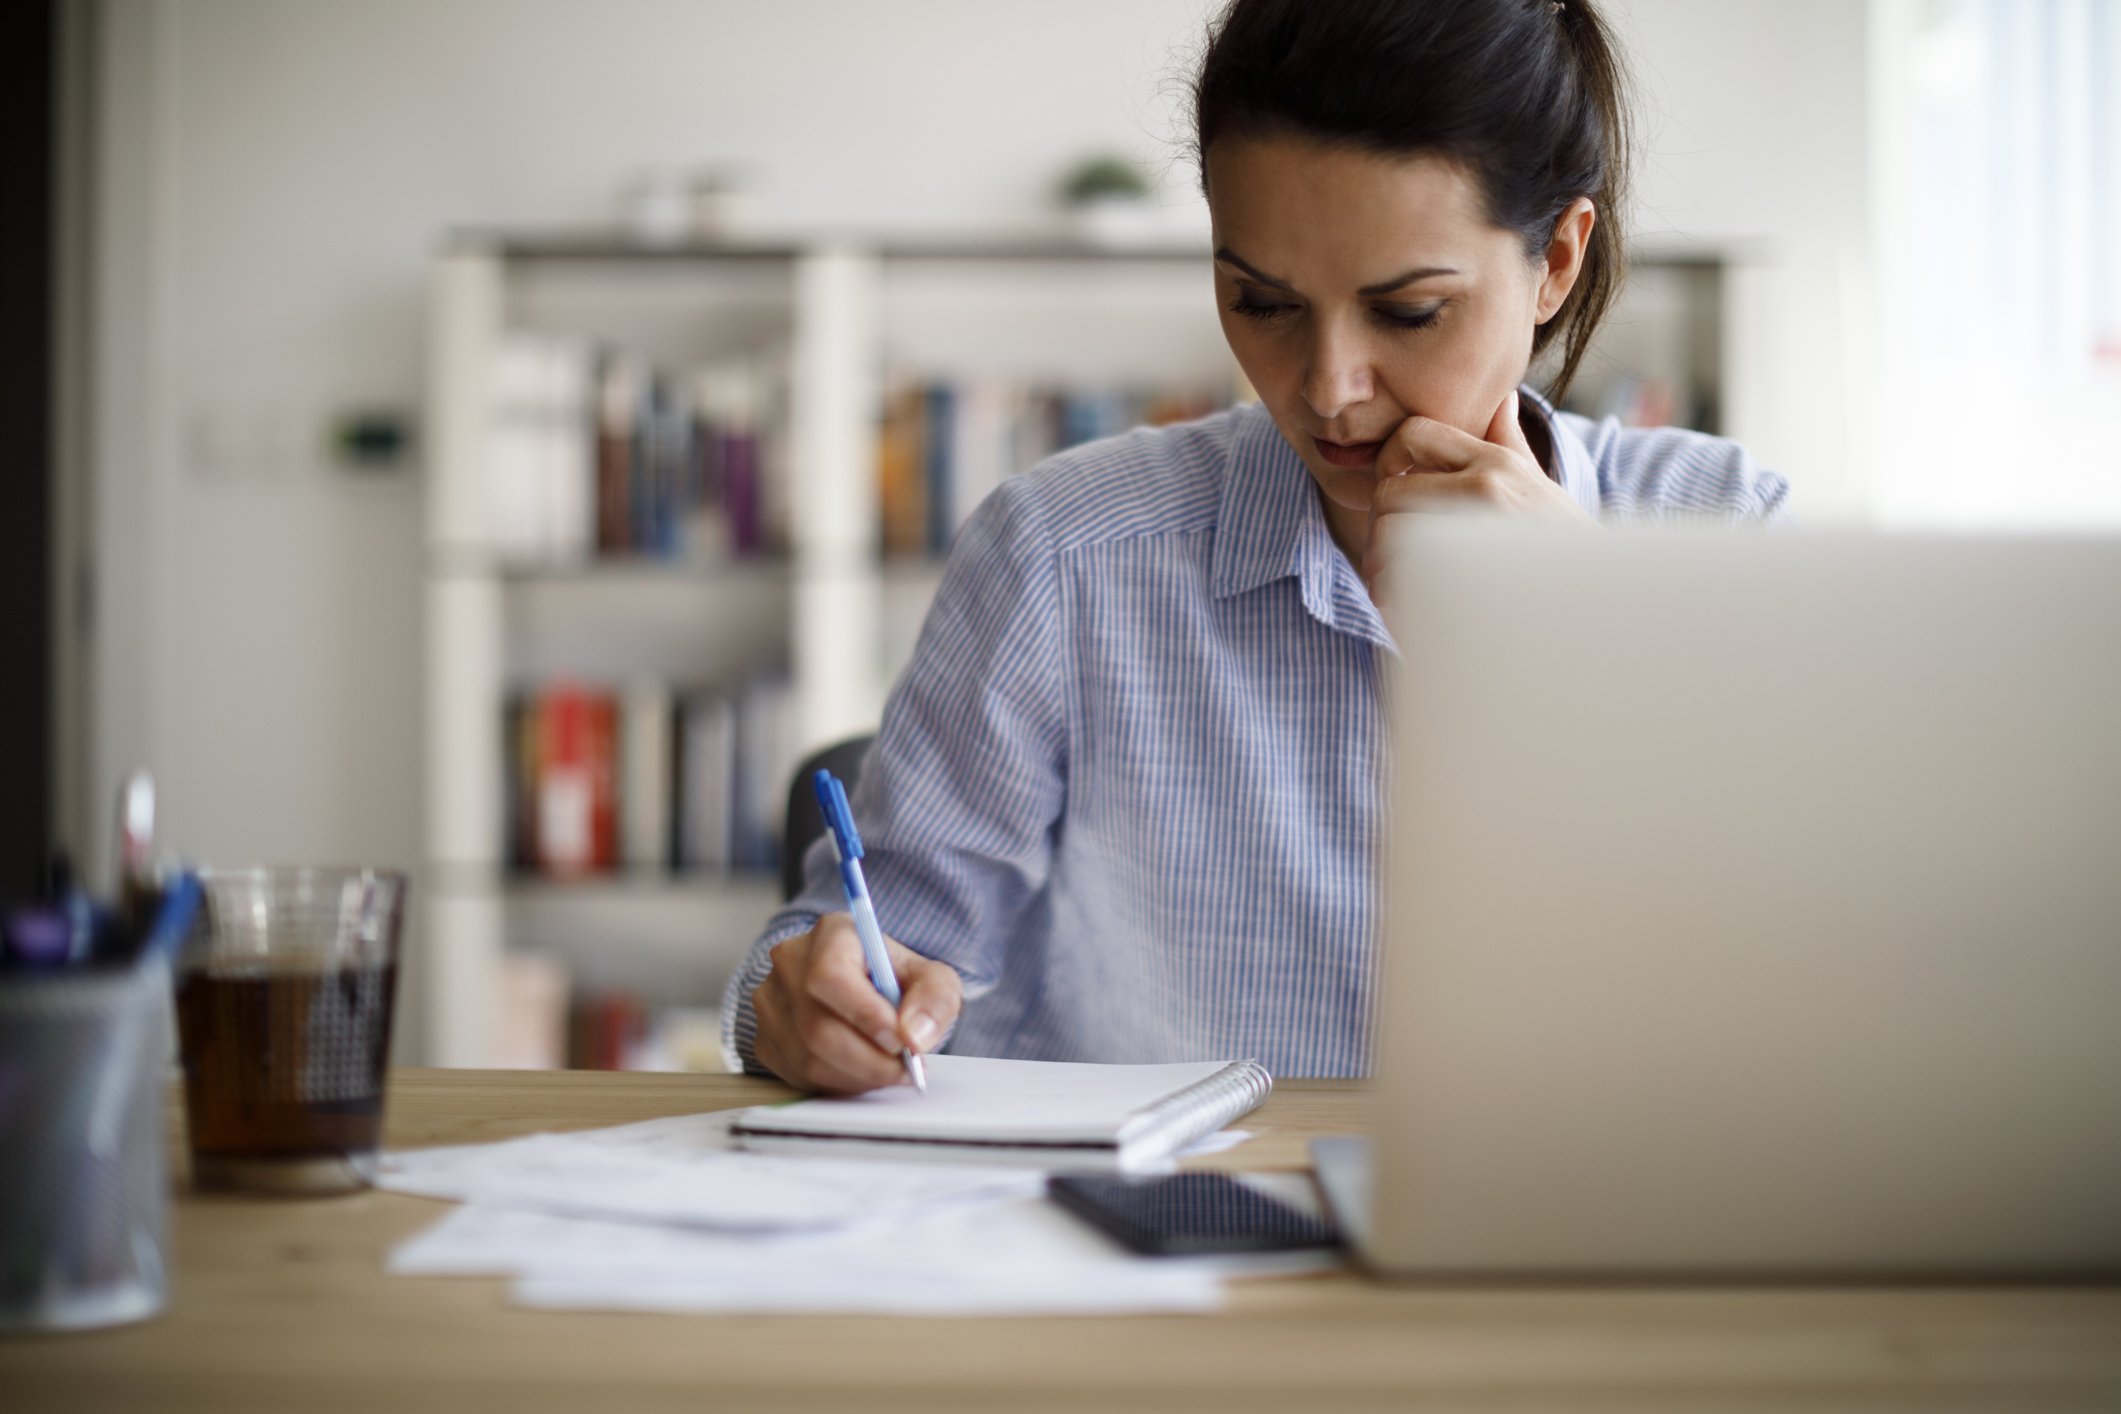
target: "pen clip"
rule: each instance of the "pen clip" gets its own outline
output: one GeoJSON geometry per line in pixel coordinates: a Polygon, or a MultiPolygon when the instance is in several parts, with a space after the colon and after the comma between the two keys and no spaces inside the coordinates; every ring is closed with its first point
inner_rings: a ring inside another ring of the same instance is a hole
{"type": "Polygon", "coordinates": [[[852,817],[843,784],[829,771],[821,768],[813,775],[814,786],[824,818],[843,863],[862,858],[863,847],[852,817]]]}

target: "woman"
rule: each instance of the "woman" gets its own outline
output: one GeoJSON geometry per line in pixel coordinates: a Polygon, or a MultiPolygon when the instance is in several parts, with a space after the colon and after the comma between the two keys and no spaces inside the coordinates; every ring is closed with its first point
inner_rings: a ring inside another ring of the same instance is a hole
{"type": "Polygon", "coordinates": [[[1216,290],[1227,340],[1262,402],[1173,428],[1139,431],[1063,453],[989,497],[962,530],[911,665],[889,702],[855,796],[870,883],[905,995],[896,1015],[870,984],[825,851],[812,852],[806,893],[769,923],[725,997],[725,1036],[735,1058],[808,1089],[846,1093],[903,1082],[899,1048],[1103,1062],[1257,1057],[1279,1074],[1360,1074],[1368,1063],[1381,779],[1380,650],[1394,651],[1374,603],[1390,565],[1378,528],[1393,517],[1467,506],[1570,520],[1682,510],[1760,519],[1780,513],[1787,488],[1730,442],[1693,433],[1629,431],[1560,413],[1520,383],[1534,354],[1561,339],[1563,390],[1620,279],[1625,99],[1611,36],[1585,0],[1235,0],[1216,25],[1195,86],[1196,140],[1214,230],[1216,290]]]}

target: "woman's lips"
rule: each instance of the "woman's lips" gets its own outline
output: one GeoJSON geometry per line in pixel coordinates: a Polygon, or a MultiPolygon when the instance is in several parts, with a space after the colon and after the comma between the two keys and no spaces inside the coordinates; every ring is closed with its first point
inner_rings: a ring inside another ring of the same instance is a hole
{"type": "Polygon", "coordinates": [[[1332,442],[1313,436],[1314,444],[1322,458],[1333,466],[1350,469],[1364,469],[1370,467],[1382,445],[1382,440],[1348,444],[1332,442]]]}

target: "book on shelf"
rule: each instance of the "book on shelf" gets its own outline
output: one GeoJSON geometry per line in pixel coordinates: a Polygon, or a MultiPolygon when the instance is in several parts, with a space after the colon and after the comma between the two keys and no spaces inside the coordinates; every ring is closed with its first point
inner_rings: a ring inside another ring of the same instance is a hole
{"type": "Polygon", "coordinates": [[[528,735],[527,745],[520,744],[510,757],[531,762],[535,773],[508,793],[519,830],[525,801],[529,802],[530,854],[540,871],[555,877],[570,877],[612,867],[616,862],[615,761],[616,728],[614,704],[608,697],[566,681],[549,686],[529,707],[508,714],[515,731],[528,735]]]}
{"type": "Polygon", "coordinates": [[[792,690],[785,674],[768,673],[725,687],[684,689],[657,680],[637,680],[616,688],[556,679],[514,694],[503,704],[503,820],[512,872],[563,880],[631,871],[706,874],[769,873],[778,867],[788,779],[796,764],[792,690]]]}
{"type": "Polygon", "coordinates": [[[629,684],[623,696],[620,738],[621,861],[628,870],[651,871],[668,867],[671,856],[670,838],[675,762],[674,728],[675,696],[669,684],[650,678],[629,684]]]}
{"type": "Polygon", "coordinates": [[[636,1054],[649,1037],[650,1019],[645,1002],[632,991],[602,990],[574,996],[567,1012],[566,1065],[571,1069],[620,1070],[633,1069],[636,1054]]]}
{"type": "Polygon", "coordinates": [[[525,949],[504,956],[500,973],[498,1066],[513,1069],[607,1069],[714,1072],[723,1070],[718,1009],[712,1006],[665,1003],[634,988],[577,986],[564,960],[552,953],[525,949]]]}
{"type": "Polygon", "coordinates": [[[1056,451],[1143,425],[1162,425],[1206,415],[1231,402],[1231,391],[1190,388],[1078,388],[1028,385],[994,378],[903,380],[886,390],[879,419],[875,476],[879,499],[881,552],[888,558],[940,556],[972,510],[1008,476],[1025,471],[1056,451]]]}
{"type": "Polygon", "coordinates": [[[632,989],[592,989],[574,999],[566,1013],[565,1062],[569,1069],[718,1072],[725,1069],[721,1053],[718,1009],[704,1006],[658,1005],[632,989]]]}
{"type": "Polygon", "coordinates": [[[505,956],[500,970],[497,1066],[509,1069],[553,1069],[565,1066],[570,982],[565,964],[549,954],[525,951],[505,956]]]}
{"type": "Polygon", "coordinates": [[[725,696],[714,695],[691,698],[682,704],[678,754],[679,827],[675,862],[686,867],[713,861],[725,863],[731,858],[734,835],[733,780],[737,751],[733,705],[725,696]]]}
{"type": "Polygon", "coordinates": [[[749,680],[733,697],[735,768],[730,777],[730,809],[733,825],[729,866],[732,870],[769,874],[779,869],[787,800],[798,755],[791,683],[784,677],[766,677],[749,680]]]}
{"type": "Polygon", "coordinates": [[[490,372],[491,426],[484,471],[489,526],[495,547],[510,557],[546,560],[577,559],[589,550],[585,512],[593,468],[584,435],[590,417],[593,376],[589,349],[574,340],[521,333],[504,339],[495,352],[490,372]]]}
{"type": "Polygon", "coordinates": [[[716,562],[781,553],[787,542],[784,465],[787,359],[778,349],[681,370],[660,368],[625,350],[542,331],[515,330],[504,336],[492,362],[492,425],[485,470],[488,521],[496,554],[511,564],[572,564],[600,557],[716,562]]]}

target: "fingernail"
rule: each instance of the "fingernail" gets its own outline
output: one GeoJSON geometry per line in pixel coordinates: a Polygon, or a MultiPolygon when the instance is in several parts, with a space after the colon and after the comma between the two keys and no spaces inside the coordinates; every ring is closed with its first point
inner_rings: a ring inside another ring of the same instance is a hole
{"type": "Polygon", "coordinates": [[[879,1049],[890,1054],[896,1054],[901,1048],[900,1038],[892,1031],[886,1029],[872,1034],[872,1042],[879,1049]]]}
{"type": "Polygon", "coordinates": [[[924,1051],[930,1047],[939,1033],[939,1028],[934,1019],[925,1013],[917,1013],[907,1023],[907,1035],[914,1048],[924,1051]]]}

